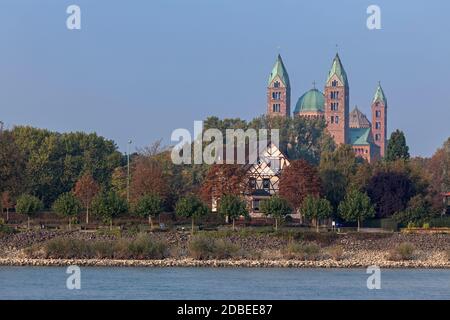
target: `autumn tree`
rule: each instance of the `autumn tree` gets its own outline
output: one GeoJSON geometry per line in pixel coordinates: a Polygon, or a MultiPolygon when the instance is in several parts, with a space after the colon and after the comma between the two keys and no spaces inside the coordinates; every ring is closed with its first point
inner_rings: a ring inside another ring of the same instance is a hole
{"type": "Polygon", "coordinates": [[[290,164],[283,172],[279,184],[279,195],[288,201],[292,208],[297,212],[305,198],[309,195],[319,196],[321,191],[321,182],[316,168],[304,160],[293,160],[290,164]]]}
{"type": "Polygon", "coordinates": [[[225,195],[241,195],[246,189],[245,183],[246,173],[241,165],[229,164],[215,164],[210,167],[206,176],[203,181],[200,191],[201,198],[207,203],[211,204],[213,200],[219,202],[221,197],[225,195]]]}
{"type": "Polygon", "coordinates": [[[84,174],[76,183],[74,189],[74,194],[81,202],[86,210],[86,224],[89,224],[89,209],[92,201],[99,191],[99,186],[90,174],[84,174]]]}
{"type": "Polygon", "coordinates": [[[13,203],[11,198],[10,195],[9,191],[6,191],[1,194],[1,208],[6,210],[6,221],[9,221],[9,208],[10,210],[13,206],[13,203]]]}
{"type": "Polygon", "coordinates": [[[167,178],[164,173],[163,167],[159,161],[152,156],[139,155],[134,161],[131,174],[130,195],[130,201],[133,203],[137,202],[142,196],[149,194],[159,195],[164,201],[167,196],[169,189],[167,178]]]}

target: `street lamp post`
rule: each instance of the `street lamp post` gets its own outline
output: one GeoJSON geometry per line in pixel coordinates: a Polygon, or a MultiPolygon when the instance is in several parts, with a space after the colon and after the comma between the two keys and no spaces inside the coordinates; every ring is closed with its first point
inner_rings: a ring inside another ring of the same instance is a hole
{"type": "Polygon", "coordinates": [[[132,140],[128,140],[127,147],[127,200],[128,204],[130,200],[130,145],[132,144],[132,140]]]}

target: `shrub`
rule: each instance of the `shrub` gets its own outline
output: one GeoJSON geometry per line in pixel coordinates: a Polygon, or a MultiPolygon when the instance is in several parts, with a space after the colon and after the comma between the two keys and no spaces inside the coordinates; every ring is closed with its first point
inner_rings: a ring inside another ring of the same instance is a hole
{"type": "Polygon", "coordinates": [[[341,260],[344,254],[344,250],[342,246],[339,245],[333,246],[327,249],[328,253],[331,258],[337,261],[341,260]]]}
{"type": "Polygon", "coordinates": [[[430,227],[430,223],[424,223],[422,227],[424,229],[429,229],[430,227]]]}
{"type": "Polygon", "coordinates": [[[94,259],[155,259],[164,259],[168,254],[167,248],[164,243],[151,241],[146,234],[139,234],[135,239],[129,240],[121,239],[117,241],[90,241],[70,239],[53,239],[47,242],[44,246],[44,250],[46,258],[69,259],[79,258],[94,259]]]}
{"type": "Polygon", "coordinates": [[[286,257],[289,259],[312,260],[318,260],[320,253],[321,249],[318,245],[313,243],[309,244],[299,243],[295,242],[291,242],[287,245],[286,252],[286,257]]]}
{"type": "Polygon", "coordinates": [[[217,239],[202,235],[201,236],[197,236],[192,239],[189,244],[189,255],[194,258],[199,260],[210,259],[227,259],[235,257],[239,249],[236,245],[233,244],[229,241],[221,239],[217,239]]]}
{"type": "Polygon", "coordinates": [[[396,247],[390,250],[388,256],[388,260],[395,261],[397,261],[412,260],[414,255],[415,249],[414,245],[413,245],[409,243],[401,243],[396,247]]]}

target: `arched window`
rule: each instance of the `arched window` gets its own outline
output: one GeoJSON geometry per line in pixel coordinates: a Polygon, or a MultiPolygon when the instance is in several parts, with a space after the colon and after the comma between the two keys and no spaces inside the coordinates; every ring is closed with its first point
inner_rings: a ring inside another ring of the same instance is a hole
{"type": "Polygon", "coordinates": [[[277,88],[281,87],[280,86],[280,82],[278,81],[277,81],[274,83],[274,87],[277,88]]]}

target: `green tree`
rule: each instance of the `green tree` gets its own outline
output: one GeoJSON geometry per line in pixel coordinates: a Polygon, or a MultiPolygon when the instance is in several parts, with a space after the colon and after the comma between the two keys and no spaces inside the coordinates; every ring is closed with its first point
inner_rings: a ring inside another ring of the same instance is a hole
{"type": "Polygon", "coordinates": [[[141,216],[149,218],[149,224],[152,230],[153,228],[153,222],[152,217],[158,216],[163,210],[163,200],[159,195],[155,194],[146,194],[138,199],[137,203],[135,205],[134,211],[141,216]]]}
{"type": "Polygon", "coordinates": [[[189,195],[179,199],[176,204],[175,209],[176,215],[187,218],[191,218],[191,227],[192,225],[191,231],[192,235],[194,232],[194,219],[201,217],[207,214],[209,210],[206,204],[203,203],[197,196],[193,195],[189,195]]]}
{"type": "Polygon", "coordinates": [[[81,211],[82,207],[81,203],[73,193],[69,192],[67,193],[61,194],[53,204],[52,209],[57,213],[64,216],[68,217],[69,225],[69,230],[71,230],[71,223],[73,218],[81,211]]]}
{"type": "Polygon", "coordinates": [[[23,194],[17,198],[16,205],[16,212],[21,214],[25,214],[29,217],[28,218],[27,224],[29,230],[30,227],[30,218],[43,209],[43,204],[41,200],[34,196],[26,194],[23,194]]]}
{"type": "Polygon", "coordinates": [[[235,195],[230,194],[226,194],[221,197],[218,204],[218,213],[224,217],[227,217],[232,220],[233,230],[235,230],[235,220],[242,216],[247,217],[249,214],[246,206],[246,202],[240,197],[235,195]]]}
{"type": "Polygon", "coordinates": [[[406,139],[404,133],[398,129],[392,133],[388,142],[387,149],[385,157],[387,161],[394,161],[400,159],[410,159],[409,148],[406,143],[406,139]]]}
{"type": "Polygon", "coordinates": [[[302,204],[301,211],[304,214],[306,218],[310,219],[314,219],[316,223],[316,231],[319,232],[320,219],[326,219],[331,217],[333,211],[332,207],[330,203],[327,199],[317,197],[309,195],[302,204]]]}
{"type": "Polygon", "coordinates": [[[261,206],[259,210],[267,216],[272,216],[275,220],[275,230],[278,230],[279,221],[283,220],[286,216],[292,213],[292,208],[287,200],[278,196],[279,195],[275,195],[266,200],[262,201],[261,206]]]}
{"type": "Polygon", "coordinates": [[[432,210],[430,201],[425,197],[421,195],[416,195],[409,200],[407,208],[403,211],[395,213],[393,217],[396,221],[406,227],[410,223],[411,223],[417,226],[421,226],[432,218],[436,215],[432,210]]]}
{"type": "Polygon", "coordinates": [[[99,217],[103,218],[104,221],[109,222],[111,230],[112,228],[113,219],[118,216],[127,212],[128,210],[128,205],[125,199],[121,198],[116,192],[112,191],[102,191],[94,198],[91,205],[93,214],[99,217]]]}
{"type": "Polygon", "coordinates": [[[358,225],[358,231],[360,230],[360,226],[362,221],[375,215],[375,210],[367,194],[361,192],[355,189],[353,189],[348,192],[343,201],[339,204],[338,211],[341,217],[345,220],[351,222],[357,221],[358,225]]]}

